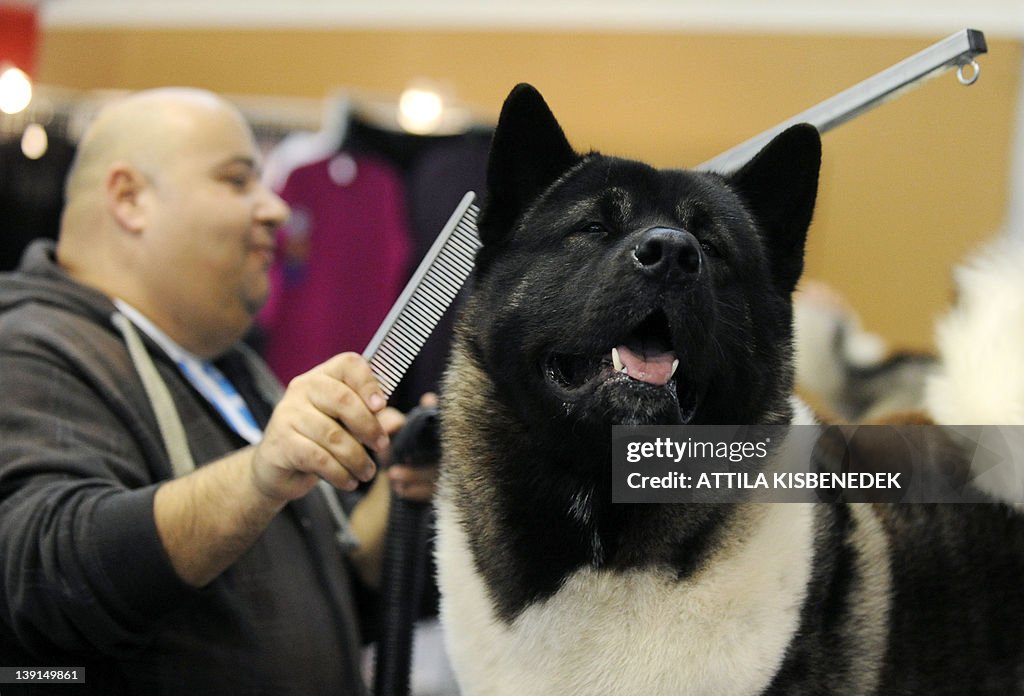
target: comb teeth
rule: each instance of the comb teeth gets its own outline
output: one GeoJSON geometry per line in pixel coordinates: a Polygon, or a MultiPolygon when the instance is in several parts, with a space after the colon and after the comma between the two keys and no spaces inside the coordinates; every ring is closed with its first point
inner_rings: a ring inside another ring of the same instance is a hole
{"type": "Polygon", "coordinates": [[[386,396],[391,395],[444,313],[453,302],[472,270],[476,253],[480,246],[476,225],[478,209],[473,203],[475,195],[471,192],[466,194],[431,247],[363,353],[386,396]]]}

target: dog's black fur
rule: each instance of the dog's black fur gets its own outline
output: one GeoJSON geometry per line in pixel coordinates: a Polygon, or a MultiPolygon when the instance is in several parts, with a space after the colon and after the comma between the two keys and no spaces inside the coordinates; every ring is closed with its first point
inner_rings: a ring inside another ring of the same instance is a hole
{"type": "MultiPolygon", "coordinates": [[[[439,562],[456,667],[463,673],[474,655],[509,655],[503,643],[463,634],[459,594],[444,566],[467,561],[483,587],[493,622],[514,633],[526,614],[567,593],[567,581],[585,569],[599,575],[647,572],[675,578],[682,585],[700,577],[758,524],[763,513],[744,506],[611,504],[611,424],[784,424],[794,421],[791,296],[802,271],[803,248],[815,201],[821,152],[819,134],[807,124],[788,129],[734,175],[657,169],[636,161],[574,151],[539,93],[523,84],[508,97],[496,131],[488,173],[488,197],[479,224],[482,243],[470,295],[462,311],[443,397],[445,464],[442,476],[439,562]],[[680,365],[673,378],[638,379],[612,369],[610,353],[614,347],[643,357],[642,368],[676,357],[680,365]]],[[[800,616],[784,652],[753,693],[817,694],[1020,693],[1024,682],[1021,582],[1024,577],[1024,526],[1011,508],[996,503],[976,507],[821,505],[814,509],[806,586],[792,588],[800,616]]],[[[475,675],[462,683],[469,693],[502,693],[475,675]]],[[[565,683],[552,682],[547,693],[578,693],[566,666],[565,683]]],[[[610,691],[630,694],[609,674],[610,691]]],[[[752,589],[767,580],[750,576],[752,589]]]]}

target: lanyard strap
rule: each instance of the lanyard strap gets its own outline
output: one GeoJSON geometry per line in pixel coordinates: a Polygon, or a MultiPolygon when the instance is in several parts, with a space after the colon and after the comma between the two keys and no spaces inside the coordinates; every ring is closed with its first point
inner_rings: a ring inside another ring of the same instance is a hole
{"type": "Polygon", "coordinates": [[[159,375],[137,331],[131,321],[121,313],[115,312],[111,318],[112,323],[118,328],[124,338],[130,356],[142,383],[155,414],[159,430],[175,477],[180,477],[194,470],[195,465],[190,452],[183,426],[168,388],[159,375]]]}

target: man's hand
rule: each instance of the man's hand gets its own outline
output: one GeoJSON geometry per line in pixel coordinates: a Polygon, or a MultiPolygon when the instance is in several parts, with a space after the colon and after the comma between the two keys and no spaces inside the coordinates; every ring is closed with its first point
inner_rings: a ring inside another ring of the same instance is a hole
{"type": "Polygon", "coordinates": [[[275,409],[260,444],[256,448],[252,462],[252,476],[257,489],[270,499],[287,501],[302,497],[322,478],[340,489],[353,490],[360,482],[372,479],[377,468],[363,446],[379,453],[385,452],[389,444],[388,433],[399,426],[391,409],[385,410],[385,398],[366,361],[356,353],[342,353],[291,381],[284,396],[275,409]]]}
{"type": "Polygon", "coordinates": [[[409,427],[394,439],[390,459],[392,463],[387,469],[386,473],[395,494],[402,498],[416,502],[429,502],[433,496],[439,471],[440,447],[437,408],[438,400],[435,394],[427,393],[420,398],[420,407],[409,413],[409,427]]]}
{"type": "Polygon", "coordinates": [[[359,482],[373,477],[376,467],[362,446],[381,452],[389,447],[388,432],[402,421],[385,407],[385,399],[365,360],[355,353],[341,354],[292,381],[283,398],[274,411],[260,444],[234,453],[161,485],[154,496],[154,513],[158,532],[175,570],[184,581],[199,587],[211,581],[246,551],[288,501],[304,496],[321,477],[341,488],[354,488],[359,482]]]}

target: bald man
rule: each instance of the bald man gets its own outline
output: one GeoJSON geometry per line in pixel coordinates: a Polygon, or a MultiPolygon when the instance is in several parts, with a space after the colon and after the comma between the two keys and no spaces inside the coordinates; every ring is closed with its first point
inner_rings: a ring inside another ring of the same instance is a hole
{"type": "MultiPolygon", "coordinates": [[[[29,247],[19,270],[0,279],[0,666],[84,666],[88,691],[106,694],[362,694],[358,657],[359,639],[347,565],[350,561],[372,583],[389,495],[382,475],[348,521],[322,482],[347,491],[374,477],[376,467],[365,448],[384,455],[402,416],[389,407],[365,361],[354,353],[340,355],[292,381],[283,393],[262,362],[241,341],[267,295],[275,231],[289,213],[285,204],[260,182],[258,153],[250,129],[237,111],[212,93],[190,89],[159,89],[133,95],[103,110],[83,138],[66,184],[67,202],[57,247],[43,241],[29,247]]],[[[415,499],[429,498],[432,480],[413,470],[395,466],[389,473],[394,488],[415,499]]]]}

